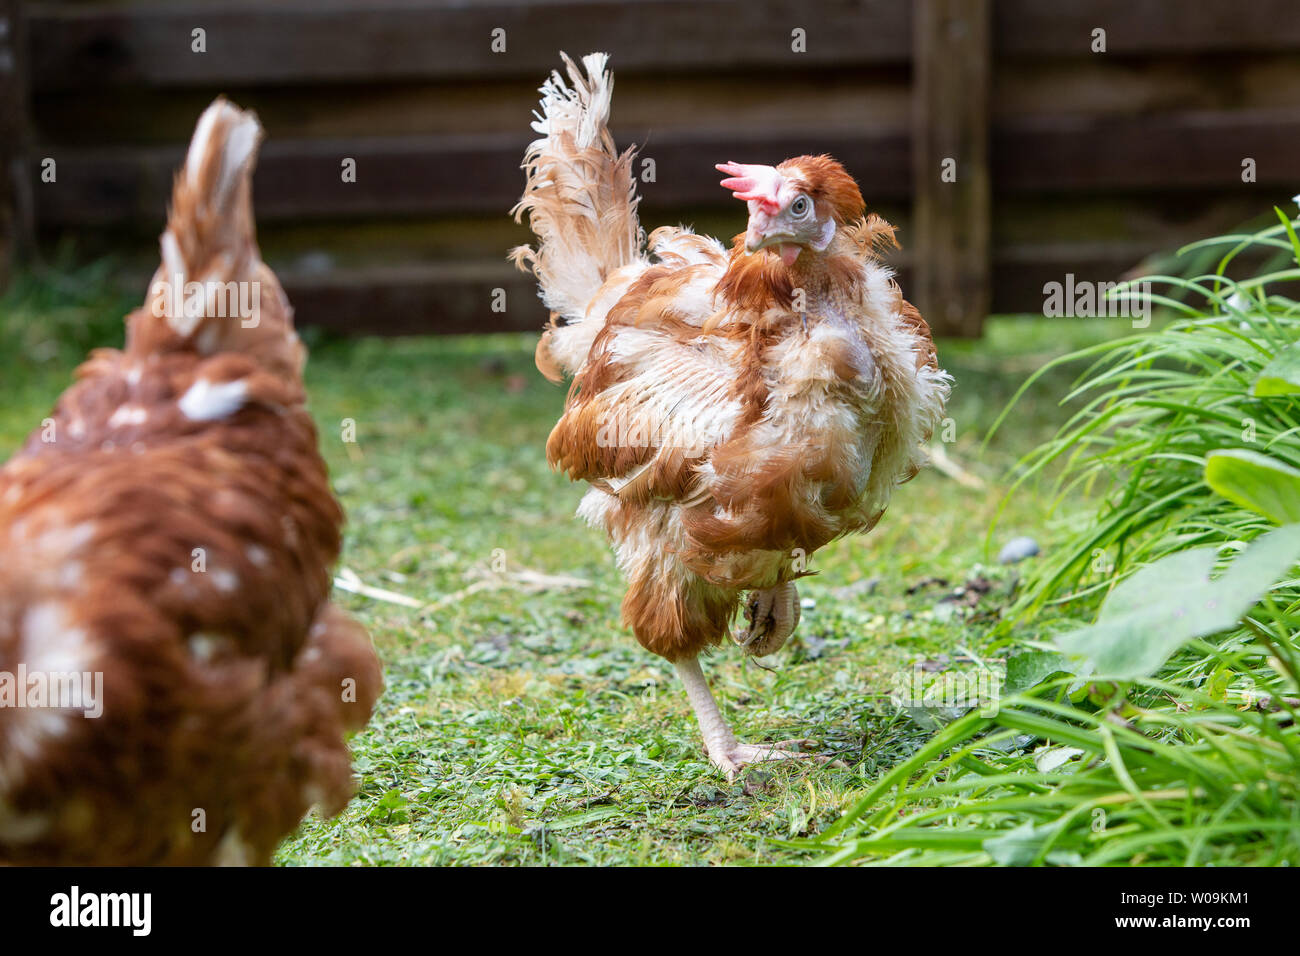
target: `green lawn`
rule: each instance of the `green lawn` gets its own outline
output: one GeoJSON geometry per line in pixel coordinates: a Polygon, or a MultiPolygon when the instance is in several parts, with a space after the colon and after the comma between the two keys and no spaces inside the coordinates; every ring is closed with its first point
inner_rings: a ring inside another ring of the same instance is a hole
{"type": "MultiPolygon", "coordinates": [[[[309,388],[336,489],[350,517],[342,565],[365,583],[421,602],[423,610],[340,592],[335,597],[370,627],[386,668],[388,688],[369,727],[353,740],[361,792],[340,818],[310,819],[278,853],[283,864],[673,863],[778,862],[808,859],[782,841],[818,831],[931,735],[888,700],[891,679],[920,660],[983,655],[1016,573],[993,560],[998,547],[1013,535],[1031,534],[1048,550],[1064,519],[1038,494],[1018,494],[988,538],[1014,460],[1051,436],[1063,417],[1055,403],[1078,370],[1055,372],[1040,383],[986,449],[981,444],[988,427],[1022,381],[1050,357],[1117,334],[1122,322],[996,318],[982,342],[940,343],[940,359],[957,380],[949,411],[957,428],[949,457],[987,484],[977,490],[930,470],[902,489],[882,524],[869,536],[835,542],[813,559],[819,574],[800,583],[802,595],[815,601],[790,644],[765,669],[724,647],[705,666],[739,735],[750,742],[812,735],[845,766],[787,765],[727,784],[706,761],[692,714],[669,664],[643,651],[617,620],[622,587],[604,540],[572,516],[582,490],[548,471],[542,448],[565,395],[532,369],[533,337],[317,342],[309,368],[309,388]],[[974,606],[939,599],[983,575],[993,586],[974,606]],[[356,443],[342,441],[346,419],[355,423],[356,443]]],[[[10,355],[6,401],[0,411],[0,455],[7,456],[67,384],[73,355],[40,339],[49,304],[36,300],[29,316],[9,316],[9,339],[21,325],[26,354],[10,355]]],[[[71,311],[104,310],[99,300],[71,311]]]]}

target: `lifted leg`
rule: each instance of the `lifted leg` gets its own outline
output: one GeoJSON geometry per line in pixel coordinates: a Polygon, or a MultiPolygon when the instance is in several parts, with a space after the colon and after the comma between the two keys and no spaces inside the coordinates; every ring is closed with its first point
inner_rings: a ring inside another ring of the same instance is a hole
{"type": "Polygon", "coordinates": [[[801,614],[800,600],[794,582],[787,582],[770,589],[751,591],[748,597],[744,613],[748,623],[746,628],[733,634],[733,639],[750,656],[761,657],[775,652],[785,644],[798,625],[801,614]]]}

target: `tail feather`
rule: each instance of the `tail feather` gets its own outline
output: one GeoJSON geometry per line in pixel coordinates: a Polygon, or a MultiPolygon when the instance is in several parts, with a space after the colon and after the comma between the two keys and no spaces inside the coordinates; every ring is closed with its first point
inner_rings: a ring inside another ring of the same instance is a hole
{"type": "Polygon", "coordinates": [[[527,179],[526,191],[512,213],[519,223],[526,212],[538,242],[536,247],[518,246],[510,256],[520,268],[537,276],[543,300],[553,314],[551,335],[595,334],[575,331],[604,282],[617,270],[641,257],[645,239],[637,217],[638,198],[633,173],[634,147],[618,154],[607,127],[613,84],[604,52],[583,56],[581,68],[564,54],[568,82],[556,71],[541,88],[541,107],[532,128],[542,136],[528,147],[523,164],[527,179]]]}
{"type": "Polygon", "coordinates": [[[132,321],[129,349],[145,353],[172,346],[177,337],[205,356],[228,350],[252,354],[276,374],[297,375],[304,356],[292,327],[292,310],[273,272],[261,260],[252,203],[252,175],[264,131],[255,114],[218,97],[204,112],[197,123],[183,166],[175,178],[166,229],[160,239],[162,263],[151,284],[143,319],[132,321]]]}
{"type": "MultiPolygon", "coordinates": [[[[163,266],[168,282],[205,283],[254,280],[261,259],[256,243],[251,197],[251,176],[263,130],[256,116],[219,98],[202,114],[189,147],[185,164],[175,181],[167,228],[161,239],[163,266]]],[[[168,296],[163,302],[162,312],[182,335],[190,334],[206,311],[178,296],[168,296]]]]}

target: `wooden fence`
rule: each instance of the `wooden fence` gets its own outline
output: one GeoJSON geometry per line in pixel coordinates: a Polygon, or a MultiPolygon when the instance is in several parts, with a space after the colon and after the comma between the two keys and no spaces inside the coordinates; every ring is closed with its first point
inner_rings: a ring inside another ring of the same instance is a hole
{"type": "Polygon", "coordinates": [[[114,249],[147,281],[172,176],[196,116],[217,92],[258,110],[269,133],[254,186],[264,254],[284,278],[302,321],[360,333],[459,332],[538,328],[544,316],[531,282],[504,262],[505,251],[528,236],[505,215],[522,188],[520,162],[538,86],[560,51],[608,50],[617,76],[612,127],[619,144],[638,143],[655,165],[654,181],[643,183],[645,224],[684,221],[726,238],[743,228],[743,209],[717,186],[717,161],[775,162],[800,152],[830,152],[847,163],[872,207],[901,225],[903,282],[937,327],[950,334],[977,335],[986,311],[1039,311],[1048,281],[1113,278],[1150,253],[1241,223],[1300,188],[1300,23],[1294,0],[1090,0],[1060,4],[1038,0],[555,0],[259,0],[255,2],[0,2],[0,274],[8,260],[72,234],[87,254],[114,249]],[[343,182],[343,160],[356,160],[356,182],[343,182]],[[492,311],[494,289],[506,289],[506,311],[492,311]]]}

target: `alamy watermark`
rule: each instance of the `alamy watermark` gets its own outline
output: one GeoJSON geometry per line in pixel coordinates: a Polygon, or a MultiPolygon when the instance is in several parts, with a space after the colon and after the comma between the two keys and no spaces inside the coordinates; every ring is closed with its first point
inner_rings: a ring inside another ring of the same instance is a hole
{"type": "Polygon", "coordinates": [[[37,670],[29,671],[25,663],[19,663],[16,672],[0,671],[0,708],[35,709],[80,710],[85,718],[98,719],[103,714],[103,672],[47,671],[37,670]]]}
{"type": "Polygon", "coordinates": [[[1064,282],[1053,281],[1045,283],[1042,290],[1044,298],[1043,314],[1045,318],[1086,317],[1132,318],[1134,328],[1146,328],[1150,323],[1151,301],[1151,283],[1147,281],[1127,282],[1099,282],[1076,279],[1073,273],[1067,273],[1064,282]]]}
{"type": "Polygon", "coordinates": [[[680,450],[685,458],[700,458],[721,442],[723,436],[715,431],[681,423],[653,423],[639,417],[617,413],[600,417],[596,438],[597,446],[603,448],[671,448],[680,450]]]}
{"type": "Polygon", "coordinates": [[[978,710],[982,717],[995,717],[998,712],[1004,677],[999,671],[983,666],[962,670],[948,670],[938,673],[927,671],[923,663],[918,660],[910,670],[895,672],[891,684],[890,699],[897,707],[935,709],[978,710]]]}
{"type": "Polygon", "coordinates": [[[150,290],[152,314],[157,318],[180,317],[197,320],[203,318],[239,318],[242,328],[256,328],[260,323],[261,287],[258,281],[238,281],[222,282],[214,280],[186,281],[183,274],[174,274],[171,281],[161,280],[154,283],[150,290]]]}
{"type": "Polygon", "coordinates": [[[148,936],[151,932],[152,894],[147,892],[97,892],[82,891],[78,885],[72,885],[69,891],[52,894],[50,901],[51,908],[49,922],[52,927],[61,928],[93,927],[98,928],[129,928],[135,937],[148,936]]]}

